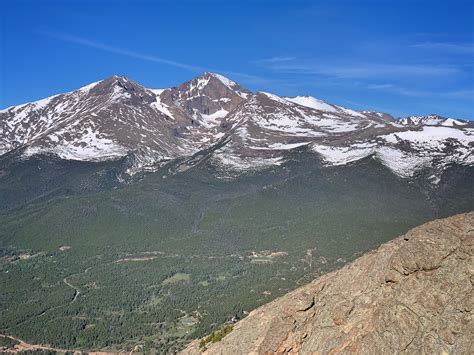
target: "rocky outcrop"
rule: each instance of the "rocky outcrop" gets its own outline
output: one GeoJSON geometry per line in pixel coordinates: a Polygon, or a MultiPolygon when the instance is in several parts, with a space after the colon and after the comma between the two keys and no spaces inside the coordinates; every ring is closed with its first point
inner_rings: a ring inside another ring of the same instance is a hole
{"type": "MultiPolygon", "coordinates": [[[[384,354],[390,353],[461,354],[474,354],[474,212],[427,223],[361,257],[337,271],[324,275],[311,283],[251,312],[247,317],[235,325],[234,330],[219,342],[209,345],[206,354],[225,354],[277,352],[333,354],[340,353],[384,354]]],[[[200,353],[199,342],[195,341],[184,350],[185,354],[200,353]]]]}

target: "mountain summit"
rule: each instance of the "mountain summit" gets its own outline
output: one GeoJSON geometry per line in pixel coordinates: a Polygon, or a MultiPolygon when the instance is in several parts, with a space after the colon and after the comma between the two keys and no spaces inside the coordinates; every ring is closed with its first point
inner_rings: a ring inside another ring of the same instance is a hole
{"type": "Polygon", "coordinates": [[[221,75],[213,73],[207,72],[182,84],[176,88],[169,89],[169,91],[174,103],[183,108],[191,117],[210,117],[221,118],[225,116],[250,95],[250,92],[231,80],[221,75]]]}

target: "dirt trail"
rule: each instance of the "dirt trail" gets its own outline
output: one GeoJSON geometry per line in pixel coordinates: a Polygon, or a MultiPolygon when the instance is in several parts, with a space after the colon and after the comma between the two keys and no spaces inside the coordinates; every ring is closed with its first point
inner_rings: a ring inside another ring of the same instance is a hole
{"type": "Polygon", "coordinates": [[[16,337],[8,335],[0,334],[0,337],[10,339],[18,343],[11,348],[8,348],[7,351],[9,353],[18,353],[23,351],[32,350],[44,350],[53,351],[61,353],[65,353],[69,351],[70,352],[71,350],[55,348],[44,345],[32,344],[26,342],[16,337]]]}
{"type": "Polygon", "coordinates": [[[79,296],[81,292],[80,292],[79,288],[76,287],[67,281],[67,277],[66,276],[63,280],[64,283],[68,286],[74,289],[75,291],[75,293],[72,301],[71,302],[71,303],[75,302],[78,297],[79,296]]]}
{"type": "MultiPolygon", "coordinates": [[[[107,352],[103,351],[97,352],[85,351],[81,350],[65,349],[56,348],[45,345],[37,344],[31,344],[24,341],[14,336],[0,334],[0,337],[9,339],[13,340],[18,343],[12,347],[7,349],[5,353],[19,353],[24,351],[45,350],[49,351],[53,351],[57,353],[64,353],[85,354],[97,355],[126,354],[130,354],[127,352],[107,352]]],[[[131,354],[135,350],[132,350],[131,354]]]]}

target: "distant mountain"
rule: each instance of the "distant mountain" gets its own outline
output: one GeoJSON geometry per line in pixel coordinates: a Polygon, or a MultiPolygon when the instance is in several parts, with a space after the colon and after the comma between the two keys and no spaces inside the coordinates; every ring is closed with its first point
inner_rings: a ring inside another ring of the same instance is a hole
{"type": "Polygon", "coordinates": [[[405,353],[445,353],[466,354],[471,352],[473,335],[470,313],[473,307],[472,278],[474,213],[470,213],[433,221],[411,230],[406,234],[366,254],[337,271],[329,273],[298,289],[255,310],[235,325],[233,330],[220,341],[194,341],[181,354],[266,353],[319,353],[323,354],[356,353],[364,354],[405,353]]]}
{"type": "Polygon", "coordinates": [[[129,156],[128,174],[132,175],[142,170],[155,170],[168,161],[179,158],[189,159],[198,154],[203,158],[210,158],[219,168],[222,176],[231,177],[248,171],[281,164],[287,151],[303,148],[320,155],[327,165],[346,164],[372,155],[401,177],[408,177],[425,168],[432,169],[431,182],[438,182],[441,171],[448,165],[454,163],[468,165],[473,164],[474,125],[468,122],[435,116],[412,116],[397,120],[387,113],[365,111],[359,112],[328,103],[311,96],[283,97],[263,92],[252,93],[231,80],[215,73],[205,73],[172,89],[148,89],[127,78],[115,76],[86,86],[78,90],[0,111],[0,155],[16,150],[23,156],[48,153],[56,155],[63,159],[90,161],[111,160],[129,156]]]}
{"type": "Polygon", "coordinates": [[[466,126],[470,123],[468,121],[449,118],[447,118],[434,114],[423,116],[409,116],[398,120],[398,123],[405,125],[416,125],[439,126],[444,126],[451,127],[462,126],[466,126]]]}

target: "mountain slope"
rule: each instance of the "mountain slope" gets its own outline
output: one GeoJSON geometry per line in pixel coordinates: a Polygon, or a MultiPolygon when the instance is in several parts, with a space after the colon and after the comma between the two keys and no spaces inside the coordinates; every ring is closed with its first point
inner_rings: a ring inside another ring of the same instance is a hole
{"type": "MultiPolygon", "coordinates": [[[[205,354],[286,352],[317,353],[451,353],[467,354],[472,351],[474,332],[471,313],[473,309],[472,266],[474,262],[474,212],[427,223],[361,257],[337,271],[327,274],[300,288],[252,312],[235,326],[233,331],[217,343],[209,344],[205,354]]],[[[200,353],[199,344],[196,340],[183,353],[187,354],[200,353]]]]}
{"type": "Polygon", "coordinates": [[[229,120],[237,123],[230,137],[229,143],[215,153],[215,157],[224,165],[231,169],[238,170],[253,169],[259,166],[265,166],[282,163],[282,153],[306,145],[312,146],[318,142],[333,142],[355,140],[365,136],[370,136],[394,131],[395,127],[384,122],[360,114],[354,115],[352,113],[341,110],[328,113],[317,108],[307,106],[267,93],[259,92],[242,104],[228,116],[229,120]]]}
{"type": "Polygon", "coordinates": [[[48,152],[55,153],[64,159],[87,160],[102,160],[124,156],[131,150],[142,148],[149,149],[155,152],[162,158],[175,155],[177,151],[186,152],[188,147],[173,134],[170,119],[153,105],[157,96],[152,92],[125,78],[112,77],[103,81],[71,93],[59,95],[45,101],[7,110],[0,113],[4,130],[4,151],[11,146],[26,146],[25,155],[48,152]]]}
{"type": "Polygon", "coordinates": [[[53,162],[40,156],[14,162],[0,179],[0,202],[15,207],[0,209],[0,250],[3,254],[0,297],[0,331],[32,343],[40,343],[62,348],[114,351],[134,348],[138,344],[144,344],[146,352],[173,352],[193,338],[201,337],[230,318],[236,305],[249,312],[323,273],[331,271],[365,252],[423,222],[474,209],[474,201],[471,193],[474,177],[474,167],[452,166],[445,169],[436,189],[427,188],[422,178],[402,179],[376,160],[368,158],[347,165],[323,167],[317,156],[310,151],[288,151],[284,163],[227,180],[219,178],[211,160],[204,160],[190,169],[169,176],[169,169],[176,170],[173,161],[129,184],[114,184],[118,161],[94,163],[57,160],[53,162]],[[65,284],[64,279],[81,291],[74,301],[75,289],[65,284]],[[314,258],[310,268],[307,260],[308,250],[314,258]],[[39,197],[30,200],[25,198],[39,193],[39,197]],[[190,316],[193,324],[185,324],[190,316]]]}
{"type": "Polygon", "coordinates": [[[227,118],[236,123],[228,143],[214,153],[215,163],[235,173],[282,163],[285,152],[303,146],[321,156],[328,166],[346,164],[370,156],[376,158],[398,175],[407,178],[413,177],[418,172],[427,168],[431,169],[430,181],[434,184],[438,183],[441,172],[451,163],[472,165],[474,161],[474,125],[470,124],[449,127],[428,125],[405,126],[392,121],[382,114],[367,113],[363,114],[333,106],[334,110],[330,111],[325,107],[315,105],[304,100],[287,99],[266,93],[257,93],[230,113],[227,118]]]}

